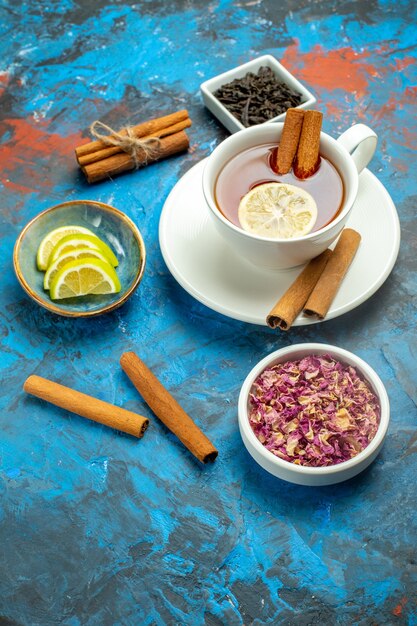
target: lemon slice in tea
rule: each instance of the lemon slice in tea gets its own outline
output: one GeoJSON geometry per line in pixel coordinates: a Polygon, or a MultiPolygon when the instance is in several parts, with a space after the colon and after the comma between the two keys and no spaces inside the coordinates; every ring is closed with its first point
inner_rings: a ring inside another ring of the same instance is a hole
{"type": "Polygon", "coordinates": [[[93,294],[98,295],[118,293],[121,288],[120,282],[114,269],[108,262],[104,262],[100,259],[91,257],[92,258],[77,259],[66,264],[58,270],[53,279],[50,286],[50,295],[53,300],[89,295],[93,294]]]}
{"type": "Polygon", "coordinates": [[[54,262],[60,256],[65,253],[82,247],[86,247],[97,250],[103,254],[111,265],[115,268],[118,264],[118,260],[108,245],[95,235],[91,234],[77,234],[64,237],[59,241],[53,249],[48,263],[54,262]]]}
{"type": "Polygon", "coordinates": [[[37,266],[39,270],[46,270],[48,265],[51,253],[54,247],[59,241],[59,240],[68,235],[75,234],[86,234],[94,236],[94,233],[85,227],[74,225],[70,225],[57,228],[49,232],[43,239],[38,248],[37,255],[37,266]]]}
{"type": "Polygon", "coordinates": [[[84,246],[85,247],[76,248],[61,255],[54,261],[50,263],[44,277],[44,289],[49,291],[52,280],[59,269],[69,262],[77,259],[90,258],[97,258],[108,263],[108,259],[98,250],[84,246]]]}
{"type": "Polygon", "coordinates": [[[312,230],[317,218],[317,204],[311,195],[303,189],[297,186],[281,183],[272,182],[256,186],[243,197],[239,206],[238,216],[242,228],[251,234],[272,239],[287,239],[299,237],[307,234],[312,230]]]}

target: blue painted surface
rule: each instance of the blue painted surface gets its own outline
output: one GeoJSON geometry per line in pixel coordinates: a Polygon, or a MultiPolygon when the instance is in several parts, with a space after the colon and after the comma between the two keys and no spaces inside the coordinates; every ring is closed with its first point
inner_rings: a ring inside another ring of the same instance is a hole
{"type": "Polygon", "coordinates": [[[244,624],[417,624],[416,495],[416,254],[415,179],[416,3],[403,1],[311,2],[245,0],[120,2],[44,1],[13,3],[6,0],[0,5],[2,32],[0,50],[2,300],[1,305],[2,369],[0,473],[0,623],[26,626],[81,625],[244,624]],[[370,124],[381,138],[371,169],[391,192],[402,223],[402,245],[396,268],[378,293],[356,310],[336,320],[282,334],[226,319],[196,302],[175,283],[162,260],[156,236],[163,201],[180,176],[212,150],[228,134],[202,106],[198,85],[205,79],[262,53],[273,53],[318,96],[318,105],[326,114],[324,130],[335,136],[357,120],[370,124]],[[239,388],[249,369],[262,357],[281,346],[306,341],[332,342],[359,354],[380,374],[392,402],[392,421],[384,450],[370,469],[354,480],[334,487],[311,489],[292,486],[269,476],[254,463],[244,449],[238,433],[236,407],[239,388]],[[35,305],[23,293],[12,272],[12,247],[21,228],[42,209],[70,199],[102,200],[123,210],[139,225],[147,245],[148,263],[142,285],[128,303],[116,312],[93,320],[73,320],[53,316],[35,305]],[[202,469],[154,417],[145,438],[139,442],[23,395],[22,383],[33,372],[153,417],[117,365],[122,351],[135,349],[220,449],[215,464],[202,469]],[[112,125],[140,121],[184,106],[193,118],[190,153],[90,188],[76,169],[72,151],[96,117],[112,125]]]}

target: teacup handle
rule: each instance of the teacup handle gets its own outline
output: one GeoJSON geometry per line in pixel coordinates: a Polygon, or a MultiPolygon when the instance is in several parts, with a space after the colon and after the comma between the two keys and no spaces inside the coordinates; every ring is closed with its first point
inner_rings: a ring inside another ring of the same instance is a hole
{"type": "Polygon", "coordinates": [[[377,136],[375,132],[367,126],[363,124],[356,124],[344,132],[337,140],[339,142],[347,149],[353,160],[359,173],[368,165],[374,155],[377,143],[377,136]]]}

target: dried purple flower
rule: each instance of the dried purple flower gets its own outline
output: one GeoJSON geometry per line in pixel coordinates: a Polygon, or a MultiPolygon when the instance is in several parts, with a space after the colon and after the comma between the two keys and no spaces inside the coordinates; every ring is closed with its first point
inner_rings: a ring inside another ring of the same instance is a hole
{"type": "Polygon", "coordinates": [[[309,356],[297,361],[280,363],[263,371],[254,382],[250,396],[249,422],[256,437],[269,451],[278,457],[295,464],[316,467],[335,465],[353,458],[367,446],[376,434],[380,419],[380,409],[378,400],[368,384],[352,366],[346,365],[327,355],[309,356]]]}

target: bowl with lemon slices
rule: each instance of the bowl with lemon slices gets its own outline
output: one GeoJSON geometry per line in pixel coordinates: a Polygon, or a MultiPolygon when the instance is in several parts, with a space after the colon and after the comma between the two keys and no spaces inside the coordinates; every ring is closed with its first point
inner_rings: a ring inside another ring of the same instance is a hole
{"type": "Polygon", "coordinates": [[[111,311],[124,303],[139,285],[144,272],[146,257],[145,246],[140,232],[132,220],[122,212],[104,203],[80,200],[68,202],[50,208],[39,214],[28,223],[20,234],[15,245],[13,259],[16,275],[25,292],[41,306],[55,313],[70,317],[89,317],[111,311]]]}

